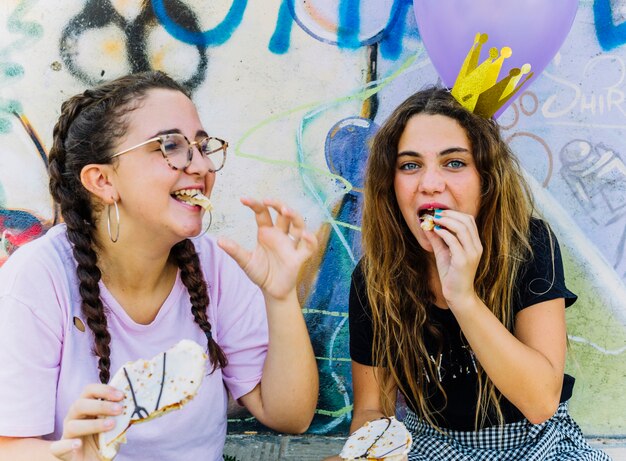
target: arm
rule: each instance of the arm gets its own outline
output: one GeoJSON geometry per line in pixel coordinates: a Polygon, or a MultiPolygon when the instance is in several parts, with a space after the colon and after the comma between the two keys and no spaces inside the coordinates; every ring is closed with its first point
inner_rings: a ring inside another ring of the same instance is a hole
{"type": "Polygon", "coordinates": [[[517,314],[515,334],[511,334],[482,302],[476,298],[463,304],[455,306],[454,313],[473,351],[487,374],[502,394],[523,413],[530,422],[537,424],[549,419],[558,407],[564,372],[566,349],[565,314],[564,302],[562,298],[546,301],[524,309],[517,314]]]}
{"type": "MultiPolygon", "coordinates": [[[[380,418],[386,416],[393,416],[393,414],[386,414],[384,410],[380,392],[378,379],[382,379],[383,374],[380,368],[364,365],[352,360],[352,370],[354,403],[352,421],[350,428],[350,433],[352,434],[366,423],[380,418]]],[[[395,408],[397,391],[397,386],[390,383],[386,387],[386,396],[389,400],[391,408],[395,408]]],[[[340,456],[333,456],[325,459],[324,461],[341,461],[340,456]]]]}
{"type": "MultiPolygon", "coordinates": [[[[386,416],[393,416],[393,413],[387,414],[384,412],[378,380],[383,378],[378,368],[360,364],[352,360],[352,371],[354,402],[352,421],[350,428],[350,432],[352,433],[361,427],[367,422],[386,416]]],[[[386,386],[386,397],[391,404],[391,408],[395,408],[397,387],[389,382],[386,386]]]]}
{"type": "Polygon", "coordinates": [[[121,414],[122,406],[116,403],[123,399],[123,393],[113,387],[101,384],[91,384],[86,386],[82,394],[70,408],[63,424],[63,434],[60,440],[51,442],[36,438],[26,438],[0,437],[0,459],[16,461],[100,461],[96,440],[99,433],[111,430],[114,426],[114,419],[102,417],[121,414]]]}
{"type": "Polygon", "coordinates": [[[285,300],[270,299],[266,296],[269,332],[269,344],[261,381],[252,391],[239,399],[261,423],[278,431],[293,433],[303,433],[310,425],[317,402],[318,384],[318,376],[316,363],[308,333],[294,290],[285,300]]]}
{"type": "Polygon", "coordinates": [[[298,273],[303,263],[317,248],[317,239],[306,231],[302,217],[277,201],[267,200],[260,202],[250,199],[242,199],[242,203],[254,211],[258,229],[258,245],[252,252],[246,251],[236,243],[226,239],[220,239],[219,244],[242,268],[251,280],[261,288],[266,304],[269,340],[261,381],[251,392],[239,399],[259,421],[275,430],[294,433],[304,432],[311,422],[317,401],[318,387],[318,374],[314,354],[295,289],[298,273]],[[275,224],[270,213],[270,208],[276,211],[275,224]]]}
{"type": "Polygon", "coordinates": [[[58,461],[58,459],[51,454],[50,449],[51,442],[35,438],[0,437],[0,459],[4,460],[21,461],[58,461]]]}
{"type": "Polygon", "coordinates": [[[426,233],[433,246],[442,293],[448,305],[453,312],[465,336],[485,371],[501,393],[519,409],[530,422],[535,423],[543,422],[553,415],[558,405],[562,384],[566,347],[566,336],[563,298],[549,300],[527,307],[517,314],[515,334],[508,331],[485,304],[479,299],[474,290],[474,278],[482,252],[482,248],[473,216],[446,209],[436,221],[442,227],[426,233]]]}

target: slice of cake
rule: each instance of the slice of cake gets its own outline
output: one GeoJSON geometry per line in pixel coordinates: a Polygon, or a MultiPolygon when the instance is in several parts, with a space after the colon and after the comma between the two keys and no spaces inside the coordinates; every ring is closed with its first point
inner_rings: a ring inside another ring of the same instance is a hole
{"type": "Polygon", "coordinates": [[[364,460],[373,460],[400,461],[405,459],[410,450],[412,442],[412,438],[410,433],[403,424],[394,417],[384,417],[367,423],[352,434],[346,442],[340,454],[341,459],[349,461],[364,460]]]}
{"type": "Polygon", "coordinates": [[[146,422],[174,410],[179,409],[196,395],[206,371],[207,357],[203,348],[192,340],[182,340],[173,347],[149,360],[142,359],[124,364],[113,377],[109,384],[123,392],[125,396],[120,403],[123,407],[123,413],[114,417],[115,426],[111,431],[99,433],[99,450],[102,457],[108,461],[115,457],[121,444],[126,442],[126,432],[131,425],[146,422]]]}

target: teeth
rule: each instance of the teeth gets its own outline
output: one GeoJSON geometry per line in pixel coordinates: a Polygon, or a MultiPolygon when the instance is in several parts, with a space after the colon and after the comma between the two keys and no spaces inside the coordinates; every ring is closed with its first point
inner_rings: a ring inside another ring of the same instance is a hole
{"type": "Polygon", "coordinates": [[[429,208],[427,209],[423,209],[418,212],[420,220],[424,220],[424,217],[427,216],[433,216],[434,214],[435,209],[433,208],[429,208]]]}
{"type": "Polygon", "coordinates": [[[200,189],[184,189],[182,190],[176,191],[172,194],[182,201],[189,204],[194,205],[198,205],[202,207],[207,211],[214,209],[208,197],[203,194],[200,189]]]}
{"type": "Polygon", "coordinates": [[[199,189],[182,189],[184,190],[179,190],[174,192],[174,195],[183,196],[189,196],[191,197],[198,194],[202,194],[201,190],[199,189]]]}

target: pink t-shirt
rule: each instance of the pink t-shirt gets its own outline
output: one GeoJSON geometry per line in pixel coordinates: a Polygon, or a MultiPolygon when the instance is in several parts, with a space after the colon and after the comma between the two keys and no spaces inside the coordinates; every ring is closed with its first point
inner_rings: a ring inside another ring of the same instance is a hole
{"type": "MultiPolygon", "coordinates": [[[[75,261],[63,224],[54,227],[44,236],[20,248],[0,269],[0,436],[43,437],[52,440],[60,439],[64,419],[70,406],[79,396],[86,384],[99,382],[96,356],[92,355],[93,339],[90,329],[83,333],[73,324],[75,315],[87,323],[81,312],[75,261]]],[[[207,236],[194,242],[199,255],[210,298],[208,313],[214,337],[227,356],[229,365],[205,377],[197,396],[181,409],[146,423],[134,425],[127,432],[128,443],[122,445],[116,461],[148,459],[171,460],[190,459],[221,460],[226,431],[227,390],[235,400],[251,391],[260,381],[267,349],[268,335],[264,300],[258,287],[251,282],[235,262],[207,236]]],[[[127,361],[153,357],[187,337],[206,347],[206,336],[193,320],[188,292],[178,276],[174,287],[152,323],[145,325],[135,323],[100,282],[101,297],[108,311],[108,326],[111,336],[111,376],[127,361]]]]}

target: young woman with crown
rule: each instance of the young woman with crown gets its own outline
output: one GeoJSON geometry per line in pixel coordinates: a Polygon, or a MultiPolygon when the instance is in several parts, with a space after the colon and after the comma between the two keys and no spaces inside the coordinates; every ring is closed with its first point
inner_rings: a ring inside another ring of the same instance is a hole
{"type": "MultiPolygon", "coordinates": [[[[256,248],[249,252],[230,240],[212,238],[203,231],[203,214],[210,209],[209,197],[225,158],[227,143],[206,133],[193,101],[183,86],[159,71],[124,76],[72,97],[62,105],[49,158],[50,189],[65,221],[17,251],[0,270],[0,460],[103,460],[98,445],[99,434],[113,430],[117,416],[123,413],[123,392],[135,394],[128,374],[129,388],[119,389],[106,384],[117,370],[126,370],[125,363],[155,356],[183,340],[193,340],[207,351],[205,376],[195,397],[177,412],[131,427],[115,460],[221,460],[226,431],[228,393],[262,423],[278,431],[301,433],[310,425],[317,399],[318,381],[315,358],[295,290],[298,269],[317,248],[316,238],[305,229],[303,217],[276,200],[241,200],[254,214],[258,228],[256,248]]],[[[164,353],[162,373],[158,373],[164,398],[181,388],[167,372],[164,353]]],[[[158,407],[145,408],[141,401],[134,403],[139,415],[147,420],[158,407]]]]}
{"type": "Polygon", "coordinates": [[[408,408],[404,423],[414,439],[408,460],[603,460],[609,457],[589,446],[567,410],[575,379],[564,373],[567,342],[564,310],[577,299],[566,287],[558,242],[546,223],[537,217],[531,194],[514,156],[501,137],[496,121],[467,111],[446,89],[431,88],[414,94],[396,108],[373,139],[366,172],[363,218],[363,256],[352,276],[349,316],[354,398],[352,431],[374,419],[395,414],[397,394],[403,396],[408,408]]]}

